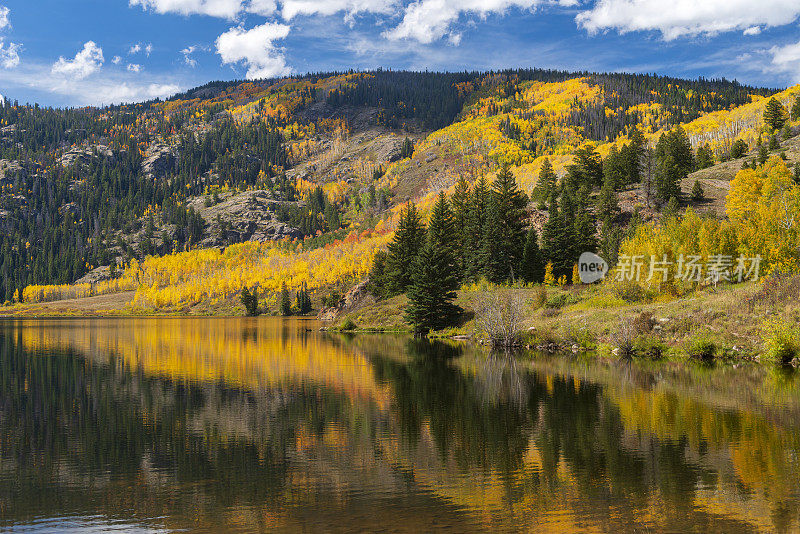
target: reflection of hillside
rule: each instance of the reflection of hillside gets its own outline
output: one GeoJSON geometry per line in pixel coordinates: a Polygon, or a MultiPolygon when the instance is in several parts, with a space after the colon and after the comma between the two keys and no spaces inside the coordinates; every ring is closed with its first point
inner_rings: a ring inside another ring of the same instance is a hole
{"type": "MultiPolygon", "coordinates": [[[[200,382],[221,381],[230,387],[254,390],[301,382],[306,382],[337,390],[350,396],[372,400],[382,404],[386,402],[386,392],[375,386],[369,362],[357,352],[343,349],[308,331],[304,321],[291,321],[247,319],[195,319],[191,318],[143,319],[125,320],[123,328],[118,328],[119,322],[112,320],[69,321],[56,328],[21,328],[22,338],[28,350],[45,350],[55,347],[69,347],[105,361],[110,353],[120,358],[130,367],[152,375],[164,376],[173,380],[187,380],[200,382]]],[[[33,323],[24,321],[20,325],[33,323]]]]}
{"type": "MultiPolygon", "coordinates": [[[[420,531],[435,523],[456,530],[611,531],[692,531],[746,532],[797,529],[799,435],[782,424],[787,412],[774,407],[768,417],[723,403],[722,382],[714,375],[700,375],[694,387],[686,377],[666,385],[663,373],[614,369],[594,363],[532,362],[485,355],[456,344],[416,342],[403,337],[319,335],[295,324],[269,320],[139,319],[131,321],[78,321],[0,326],[0,521],[95,510],[110,517],[162,517],[153,524],[211,532],[236,528],[247,530],[376,530],[390,522],[397,530],[420,531]],[[723,409],[690,390],[711,383],[723,409]]],[[[766,396],[775,382],[769,375],[761,382],[766,396]]],[[[784,379],[780,395],[790,405],[784,379]]]]}

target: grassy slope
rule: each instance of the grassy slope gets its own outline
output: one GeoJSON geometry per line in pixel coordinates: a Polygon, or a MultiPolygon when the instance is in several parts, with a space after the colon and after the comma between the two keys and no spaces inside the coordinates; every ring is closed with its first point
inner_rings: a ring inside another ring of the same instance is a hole
{"type": "MultiPolygon", "coordinates": [[[[523,299],[526,309],[523,330],[527,332],[526,342],[535,345],[547,345],[553,343],[567,347],[577,344],[583,347],[596,347],[607,350],[615,346],[614,337],[622,322],[633,320],[644,312],[650,312],[657,321],[651,334],[663,341],[674,355],[682,354],[693,340],[701,337],[712,339],[730,355],[745,358],[754,357],[762,348],[763,322],[774,315],[796,321],[800,316],[800,296],[786,295],[782,301],[770,307],[764,305],[751,308],[746,303],[761,287],[756,283],[747,283],[740,285],[705,289],[680,298],[663,301],[626,302],[614,296],[608,287],[599,286],[572,288],[548,288],[548,300],[551,305],[560,298],[574,302],[560,308],[535,305],[536,289],[504,289],[499,291],[515,294],[523,299]]],[[[342,319],[352,319],[360,329],[400,329],[407,328],[402,319],[403,310],[407,302],[404,296],[398,296],[352,312],[342,319]]],[[[460,291],[456,303],[466,310],[465,319],[460,327],[444,333],[450,335],[480,336],[473,319],[476,304],[489,293],[482,291],[460,291]]]]}

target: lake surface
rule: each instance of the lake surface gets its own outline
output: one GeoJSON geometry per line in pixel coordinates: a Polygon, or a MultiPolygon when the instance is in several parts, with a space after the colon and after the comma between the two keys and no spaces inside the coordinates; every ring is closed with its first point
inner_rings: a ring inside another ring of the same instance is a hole
{"type": "Polygon", "coordinates": [[[272,319],[168,319],[0,321],[0,532],[327,532],[508,531],[561,532],[800,532],[800,379],[792,372],[749,366],[740,369],[601,363],[588,358],[490,355],[465,345],[421,342],[394,336],[349,336],[320,333],[315,322],[272,319]]]}

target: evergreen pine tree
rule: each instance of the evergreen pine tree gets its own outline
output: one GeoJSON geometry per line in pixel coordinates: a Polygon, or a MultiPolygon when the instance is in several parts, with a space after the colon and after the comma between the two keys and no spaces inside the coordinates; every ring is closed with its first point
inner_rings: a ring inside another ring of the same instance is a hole
{"type": "Polygon", "coordinates": [[[471,201],[471,193],[469,185],[465,178],[461,176],[455,186],[454,192],[450,200],[453,214],[454,228],[455,255],[458,268],[459,276],[463,277],[469,257],[468,242],[468,236],[471,201]]]}
{"type": "Polygon", "coordinates": [[[541,283],[544,275],[544,266],[538,240],[538,234],[532,224],[527,233],[522,262],[521,274],[524,280],[529,283],[541,283]]]}
{"type": "Polygon", "coordinates": [[[573,264],[578,261],[580,254],[587,252],[596,252],[598,245],[596,235],[597,229],[594,214],[589,210],[585,204],[580,204],[575,220],[575,246],[571,258],[573,264]]]}
{"type": "Polygon", "coordinates": [[[784,107],[776,98],[772,97],[768,102],[763,113],[763,122],[767,125],[774,131],[780,130],[787,121],[787,112],[784,107]]]}
{"type": "Polygon", "coordinates": [[[566,218],[561,212],[557,196],[553,195],[548,209],[549,217],[542,230],[542,257],[551,264],[553,275],[557,278],[567,271],[571,269],[571,263],[568,259],[571,255],[571,251],[572,243],[568,243],[572,236],[572,220],[569,218],[569,223],[565,223],[566,218]]]}
{"type": "Polygon", "coordinates": [[[290,294],[284,281],[282,285],[280,296],[280,312],[282,316],[288,316],[292,315],[291,301],[290,294]]]}
{"type": "Polygon", "coordinates": [[[388,254],[384,251],[379,251],[374,255],[369,277],[369,281],[367,287],[368,291],[379,300],[386,298],[389,294],[387,277],[386,272],[386,265],[388,254]]]}
{"type": "Polygon", "coordinates": [[[741,139],[737,139],[731,146],[730,153],[730,158],[736,159],[744,156],[748,153],[749,148],[746,142],[741,139]]]}
{"type": "Polygon", "coordinates": [[[642,182],[641,169],[647,146],[647,142],[642,132],[635,126],[629,135],[630,142],[621,151],[625,164],[628,184],[637,183],[642,182]]]}
{"type": "Polygon", "coordinates": [[[624,154],[617,150],[616,146],[612,145],[608,155],[603,163],[603,186],[609,184],[614,189],[619,189],[625,186],[628,180],[624,154]]]}
{"type": "Polygon", "coordinates": [[[485,179],[481,176],[476,183],[471,196],[467,235],[465,240],[467,251],[466,266],[464,274],[464,280],[475,280],[484,274],[484,267],[482,249],[483,249],[485,225],[490,195],[485,179]]]}
{"type": "Polygon", "coordinates": [[[795,121],[800,119],[800,94],[795,99],[791,109],[791,120],[795,121]]]}
{"type": "Polygon", "coordinates": [[[701,202],[704,198],[704,192],[699,180],[695,180],[691,193],[691,197],[694,202],[701,202]]]}
{"type": "Polygon", "coordinates": [[[414,329],[415,335],[425,335],[432,330],[438,330],[452,325],[461,311],[453,302],[458,284],[454,268],[454,259],[447,249],[437,247],[432,239],[427,239],[412,266],[412,284],[408,287],[407,295],[409,302],[403,317],[414,329]]]}
{"type": "Polygon", "coordinates": [[[666,202],[673,197],[677,198],[680,194],[680,182],[683,176],[679,167],[671,154],[667,154],[660,162],[656,178],[656,194],[662,202],[666,202]]]}
{"type": "Polygon", "coordinates": [[[455,259],[455,221],[447,198],[444,192],[440,192],[434,205],[428,225],[427,235],[427,239],[432,241],[437,248],[445,249],[455,259]]]}
{"type": "Polygon", "coordinates": [[[527,217],[527,195],[518,189],[516,181],[509,168],[505,167],[497,175],[492,187],[491,196],[497,219],[497,256],[495,266],[492,270],[493,277],[489,278],[498,281],[513,280],[517,277],[522,260],[525,238],[525,225],[527,217]]]}
{"type": "Polygon", "coordinates": [[[617,194],[611,182],[605,182],[597,199],[596,212],[599,220],[604,223],[612,223],[620,213],[618,202],[617,194]]]}
{"type": "Polygon", "coordinates": [[[258,315],[258,298],[256,290],[250,291],[248,287],[244,287],[241,292],[240,299],[245,308],[247,316],[254,316],[258,315]]]}
{"type": "Polygon", "coordinates": [[[545,158],[540,169],[537,182],[533,192],[534,199],[540,202],[546,202],[550,197],[555,188],[557,178],[552,166],[548,158],[545,158]]]}
{"type": "Polygon", "coordinates": [[[425,229],[421,221],[415,205],[410,203],[401,211],[399,224],[392,241],[388,246],[388,256],[386,260],[386,272],[388,293],[391,295],[404,293],[411,283],[411,267],[425,239],[425,229]]]}
{"type": "Polygon", "coordinates": [[[502,229],[496,200],[494,196],[490,196],[489,198],[484,229],[484,233],[481,241],[479,255],[479,263],[482,268],[481,275],[490,281],[498,284],[506,281],[506,273],[505,269],[507,256],[502,248],[502,229]]]}

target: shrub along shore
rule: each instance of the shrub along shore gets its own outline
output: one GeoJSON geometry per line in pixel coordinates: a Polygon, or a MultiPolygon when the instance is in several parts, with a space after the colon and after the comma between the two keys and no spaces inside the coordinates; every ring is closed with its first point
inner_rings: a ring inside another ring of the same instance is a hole
{"type": "MultiPolygon", "coordinates": [[[[514,347],[550,352],[566,351],[596,354],[607,357],[728,363],[759,362],[781,365],[800,365],[800,336],[794,327],[800,320],[800,276],[773,275],[761,281],[733,285],[721,284],[692,291],[677,297],[670,297],[643,290],[635,284],[611,282],[590,286],[530,286],[506,287],[485,283],[468,285],[458,291],[454,303],[463,310],[454,326],[429,332],[428,337],[462,339],[499,348],[514,347]]],[[[401,295],[373,303],[346,315],[326,329],[354,332],[413,332],[405,319],[408,298],[401,295]]]]}

